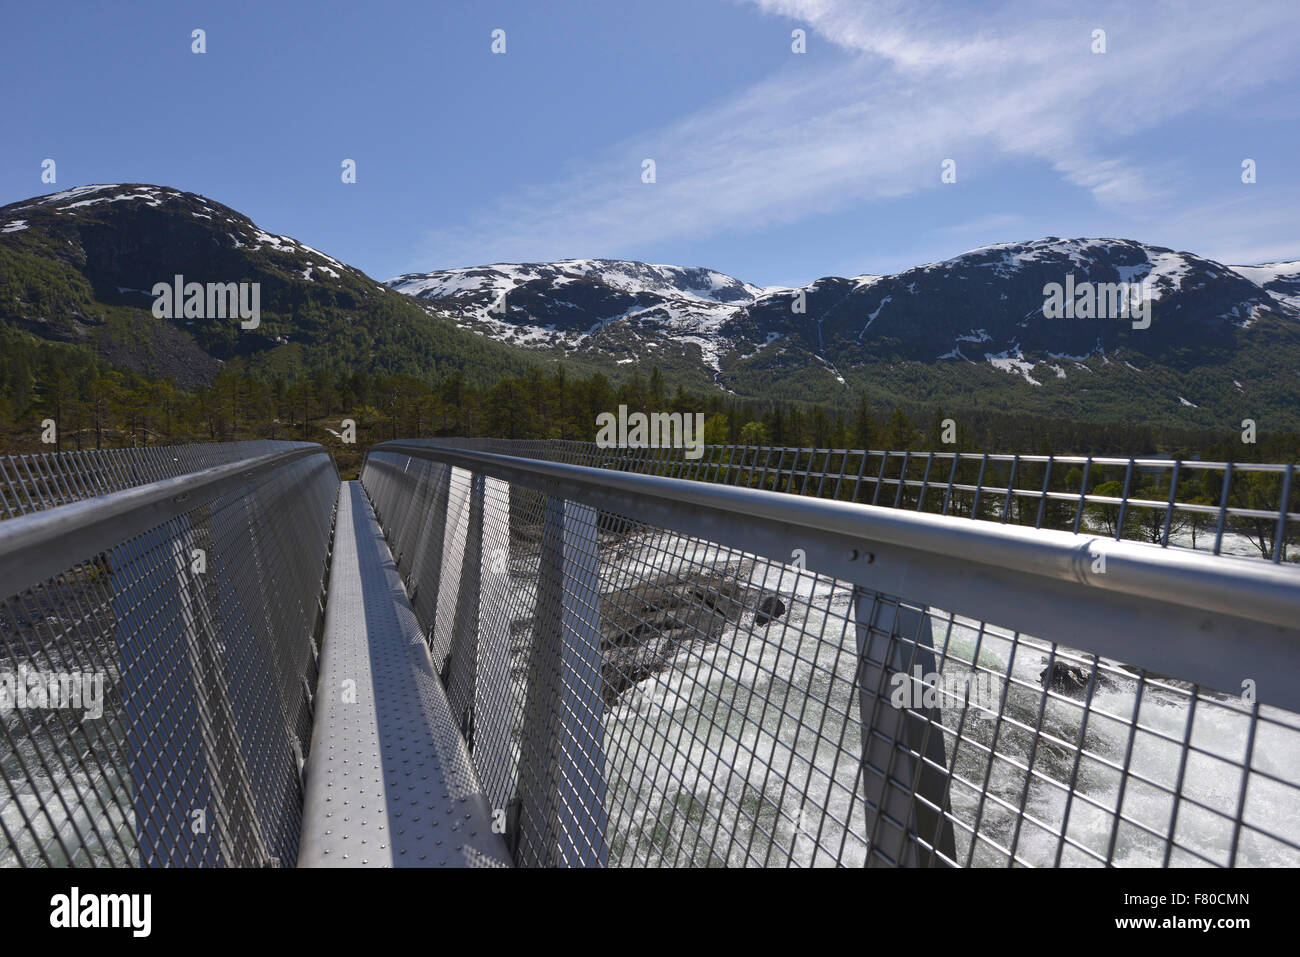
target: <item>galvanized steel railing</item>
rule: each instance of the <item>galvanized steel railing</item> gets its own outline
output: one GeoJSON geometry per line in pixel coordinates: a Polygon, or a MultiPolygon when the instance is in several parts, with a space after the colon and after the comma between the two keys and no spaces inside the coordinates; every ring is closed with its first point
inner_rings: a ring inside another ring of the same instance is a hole
{"type": "MultiPolygon", "coordinates": [[[[362,472],[484,791],[519,864],[872,865],[1294,864],[1300,861],[1300,637],[1300,570],[1284,562],[1297,530],[1293,467],[1047,457],[711,447],[696,461],[676,450],[479,441],[386,443],[373,449],[362,472]]],[[[287,864],[295,860],[336,474],[320,447],[297,443],[248,444],[0,458],[0,864],[287,864]]]]}
{"type": "Polygon", "coordinates": [[[1105,537],[1279,561],[1300,561],[1300,494],[1294,464],[1234,463],[1159,458],[896,451],[766,446],[710,445],[694,460],[669,447],[607,448],[578,441],[511,441],[496,439],[441,439],[439,445],[467,450],[495,452],[547,461],[650,474],[1040,528],[1089,533],[1105,537]]]}
{"type": "Polygon", "coordinates": [[[719,447],[692,462],[679,450],[601,450],[589,444],[413,441],[376,445],[362,473],[483,783],[520,864],[856,865],[1255,865],[1300,863],[1300,570],[1281,562],[1296,527],[1291,467],[1148,461],[719,447]],[[1256,561],[1222,553],[1255,549],[1256,561]]]}
{"type": "Polygon", "coordinates": [[[273,865],[295,861],[300,827],[302,751],[310,737],[318,626],[338,476],[323,448],[305,443],[255,442],[221,445],[8,457],[0,460],[0,865],[273,865]]]}

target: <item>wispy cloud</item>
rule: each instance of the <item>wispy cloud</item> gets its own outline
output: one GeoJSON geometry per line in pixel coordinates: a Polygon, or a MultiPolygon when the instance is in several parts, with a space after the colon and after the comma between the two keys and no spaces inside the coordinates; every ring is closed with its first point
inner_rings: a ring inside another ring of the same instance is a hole
{"type": "Polygon", "coordinates": [[[1096,209],[1130,221],[1137,210],[1150,222],[1179,205],[1178,177],[1150,166],[1143,135],[1190,111],[1221,108],[1295,70],[1292,38],[1300,24],[1300,8],[1288,1],[1255,4],[1249,17],[1232,15],[1220,7],[1161,4],[1094,6],[1081,18],[1074,3],[1034,7],[1029,20],[1022,4],[954,13],[949,3],[863,3],[856,0],[744,0],[764,13],[809,29],[811,43],[829,43],[843,52],[817,62],[809,55],[718,105],[611,146],[601,156],[546,184],[505,197],[473,220],[431,237],[424,267],[583,255],[622,255],[647,245],[783,224],[844,207],[939,188],[939,163],[957,158],[959,178],[972,168],[990,176],[1000,163],[1041,161],[1066,183],[1090,193],[1096,209]],[[1093,28],[1106,29],[1108,53],[1089,52],[1093,28]],[[639,179],[644,157],[657,163],[657,182],[648,186],[639,179]]]}

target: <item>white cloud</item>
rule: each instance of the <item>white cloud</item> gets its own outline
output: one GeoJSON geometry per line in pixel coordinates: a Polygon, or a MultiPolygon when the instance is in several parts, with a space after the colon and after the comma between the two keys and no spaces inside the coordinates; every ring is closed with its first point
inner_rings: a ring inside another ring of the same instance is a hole
{"type": "Polygon", "coordinates": [[[1290,39],[1300,21],[1300,5],[1257,3],[1247,17],[1218,8],[1163,4],[1097,6],[1081,19],[1072,3],[1034,9],[1028,20],[1024,4],[954,14],[949,4],[905,3],[865,4],[854,0],[749,0],[757,9],[810,29],[810,52],[797,63],[713,107],[610,147],[603,155],[550,183],[506,197],[474,220],[432,239],[425,266],[618,254],[647,245],[792,222],[819,213],[939,187],[940,161],[956,158],[959,182],[990,175],[1003,160],[1038,161],[1056,171],[1064,183],[1089,191],[1098,210],[1130,222],[1136,211],[1149,220],[1179,203],[1176,176],[1143,160],[1146,133],[1190,111],[1219,108],[1293,70],[1290,39]],[[1090,53],[1092,28],[1107,29],[1108,53],[1090,53]],[[657,163],[657,182],[648,186],[639,180],[644,157],[657,163]],[[828,56],[817,51],[816,40],[834,45],[828,56]]]}

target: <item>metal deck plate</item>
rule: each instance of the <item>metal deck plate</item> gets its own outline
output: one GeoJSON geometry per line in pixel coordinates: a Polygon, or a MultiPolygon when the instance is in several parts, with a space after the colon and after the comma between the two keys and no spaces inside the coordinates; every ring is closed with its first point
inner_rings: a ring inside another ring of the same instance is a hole
{"type": "Polygon", "coordinates": [[[359,482],[341,484],[310,755],[308,759],[299,866],[510,866],[505,841],[491,830],[491,815],[407,595],[368,500],[359,482]]]}

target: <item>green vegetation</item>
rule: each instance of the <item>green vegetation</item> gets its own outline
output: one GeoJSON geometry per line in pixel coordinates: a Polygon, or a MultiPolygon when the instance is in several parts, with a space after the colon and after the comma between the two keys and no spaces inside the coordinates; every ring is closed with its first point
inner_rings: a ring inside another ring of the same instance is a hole
{"type": "MultiPolygon", "coordinates": [[[[5,206],[29,226],[0,235],[0,441],[7,452],[105,448],[253,438],[302,438],[331,447],[344,475],[354,474],[362,453],[372,442],[396,437],[461,436],[592,440],[597,415],[625,404],[632,411],[703,412],[706,441],[803,447],[1143,455],[1296,462],[1300,447],[1292,382],[1277,369],[1293,368],[1300,338],[1293,320],[1264,315],[1230,370],[1214,342],[1149,360],[1135,351],[1064,363],[1065,379],[1038,369],[1039,386],[982,362],[918,362],[891,339],[846,354],[844,386],[835,371],[791,337],[747,358],[727,357],[716,384],[696,342],[639,338],[614,326],[602,331],[598,348],[534,350],[496,342],[320,253],[263,232],[243,215],[192,193],[135,185],[116,188],[148,192],[150,201],[5,206]],[[176,274],[197,282],[235,279],[260,284],[260,325],[249,331],[230,320],[161,320],[152,316],[150,285],[176,274]],[[1249,416],[1258,423],[1259,443],[1243,444],[1234,424],[1249,416]],[[356,420],[357,444],[344,446],[338,437],[343,419],[356,420]],[[41,443],[43,421],[57,423],[57,442],[41,443]],[[956,445],[943,443],[945,418],[955,421],[956,445]],[[1200,408],[1177,402],[1188,395],[1200,408]]],[[[1170,494],[1156,482],[1096,470],[1086,484],[1137,481],[1128,490],[1158,502],[1170,494]]],[[[1244,472],[1233,490],[1266,510],[1277,493],[1244,472]]],[[[1129,527],[1143,516],[1103,511],[1087,520],[1125,524],[1124,534],[1159,538],[1165,527],[1129,527]]],[[[1217,503],[1217,488],[1178,488],[1179,500],[1217,503]]],[[[1271,531],[1263,526],[1242,530],[1266,551],[1271,531]]],[[[1051,504],[1045,522],[1073,520],[1051,504]]],[[[995,504],[986,499],[953,506],[984,510],[995,504]]],[[[1198,535],[1197,515],[1179,516],[1198,535]]]]}
{"type": "Polygon", "coordinates": [[[598,372],[578,377],[561,361],[528,367],[520,374],[503,374],[487,385],[481,367],[475,381],[453,365],[436,376],[318,368],[309,375],[272,373],[237,358],[224,363],[208,386],[186,389],[173,381],[121,370],[84,349],[0,326],[0,430],[8,450],[41,451],[40,422],[48,417],[59,423],[59,449],[118,447],[251,438],[301,438],[338,444],[328,430],[347,417],[358,422],[358,446],[395,437],[473,436],[591,440],[597,415],[623,404],[636,411],[705,412],[707,441],[826,448],[872,448],[1128,455],[1153,454],[1247,460],[1296,461],[1300,443],[1294,434],[1261,431],[1258,444],[1241,444],[1239,433],[1162,429],[1140,422],[1093,423],[972,407],[928,410],[876,405],[861,391],[847,408],[796,401],[761,401],[670,387],[656,367],[647,378],[634,371],[619,383],[598,372]],[[956,446],[941,442],[945,418],[956,421],[956,446]]]}
{"type": "MultiPolygon", "coordinates": [[[[902,407],[915,418],[937,405],[993,412],[1005,410],[1052,419],[1094,422],[1144,422],[1159,430],[1223,430],[1249,417],[1271,431],[1300,429],[1300,409],[1292,370],[1300,364],[1300,328],[1294,319],[1268,314],[1257,319],[1230,361],[1216,348],[1169,347],[1156,359],[1127,348],[1082,360],[1051,360],[1032,369],[1037,385],[982,361],[945,360],[924,362],[891,353],[887,343],[876,343],[848,356],[838,367],[850,394],[864,389],[878,405],[902,407]],[[1065,377],[1057,376],[1052,365],[1058,366],[1065,377]],[[1195,405],[1182,405],[1180,396],[1195,405]]],[[[783,342],[748,359],[725,365],[721,384],[740,395],[774,395],[815,403],[842,403],[846,389],[814,354],[798,344],[783,342]]]]}
{"type": "MultiPolygon", "coordinates": [[[[316,440],[330,449],[343,477],[355,477],[365,450],[374,442],[407,437],[472,436],[530,439],[593,440],[597,415],[627,404],[630,410],[705,413],[705,441],[818,449],[882,449],[1120,456],[1160,454],[1186,460],[1300,462],[1300,435],[1261,432],[1257,444],[1242,444],[1240,433],[1178,431],[1131,423],[1091,423],[980,409],[946,410],[937,406],[915,417],[899,406],[876,408],[862,391],[848,409],[797,402],[751,401],[713,391],[694,393],[669,388],[658,369],[615,383],[599,372],[577,378],[560,362],[504,376],[491,385],[476,385],[456,368],[433,383],[407,374],[377,375],[361,371],[317,372],[310,377],[256,376],[238,359],[222,365],[209,386],[185,389],[173,382],[118,369],[83,348],[0,327],[0,447],[12,453],[130,447],[257,438],[316,440]],[[344,444],[340,438],[343,419],[355,420],[357,444],[344,444]],[[58,425],[55,443],[41,442],[42,422],[50,418],[58,425]],[[948,419],[955,424],[957,443],[942,442],[948,419]]],[[[1015,487],[1163,502],[1170,500],[1169,471],[1093,466],[1086,476],[1078,465],[1046,475],[1042,464],[1024,463],[1015,476],[1015,487]]],[[[1090,504],[1082,518],[1095,531],[1137,540],[1160,541],[1165,533],[1166,510],[1090,504]]],[[[926,475],[924,456],[906,460],[892,457],[885,477],[932,483],[923,502],[913,486],[903,490],[901,505],[938,512],[948,475],[926,475]]],[[[1239,471],[1232,484],[1231,506],[1276,512],[1282,496],[1278,475],[1239,471]]],[[[1038,502],[1011,498],[1007,521],[1069,530],[1078,516],[1067,501],[1049,501],[1039,517],[1038,502]]],[[[1178,502],[1215,506],[1223,499],[1220,474],[1185,468],[1175,494],[1178,502]]],[[[872,477],[858,456],[805,452],[782,466],[872,477]]],[[[951,513],[1000,519],[1005,497],[985,492],[980,498],[960,492],[946,506],[951,513]]],[[[1248,537],[1265,557],[1273,554],[1275,521],[1236,517],[1230,528],[1248,537]]],[[[1169,519],[1171,535],[1213,535],[1209,514],[1179,509],[1169,519]]],[[[1012,484],[1007,464],[997,463],[982,476],[985,489],[1012,484]]],[[[980,478],[978,460],[961,464],[956,481],[973,486],[980,478]]],[[[1300,485],[1292,491],[1292,510],[1300,509],[1300,485]]],[[[881,485],[891,496],[897,485],[881,485]]],[[[723,468],[719,480],[733,480],[723,468]]]]}

